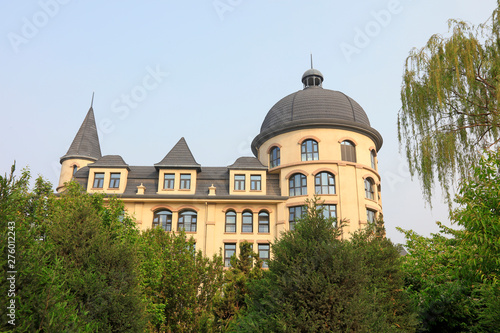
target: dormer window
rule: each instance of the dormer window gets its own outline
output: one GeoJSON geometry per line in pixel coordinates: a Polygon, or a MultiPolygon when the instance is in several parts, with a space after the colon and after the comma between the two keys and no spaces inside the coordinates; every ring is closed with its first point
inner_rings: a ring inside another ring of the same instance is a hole
{"type": "Polygon", "coordinates": [[[191,181],[191,175],[189,174],[181,174],[180,177],[180,189],[190,189],[191,181]]]}
{"type": "Polygon", "coordinates": [[[164,189],[174,189],[175,175],[176,174],[165,174],[164,177],[164,189]]]}
{"type": "Polygon", "coordinates": [[[95,173],[94,175],[94,179],[93,188],[103,188],[104,182],[104,173],[95,173]]]}
{"type": "Polygon", "coordinates": [[[119,188],[120,180],[120,173],[111,173],[110,177],[110,181],[109,188],[119,188]]]}

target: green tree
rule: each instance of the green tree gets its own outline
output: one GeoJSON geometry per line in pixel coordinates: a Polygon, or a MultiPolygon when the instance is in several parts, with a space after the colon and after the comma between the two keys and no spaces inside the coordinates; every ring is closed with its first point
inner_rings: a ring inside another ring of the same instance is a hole
{"type": "Polygon", "coordinates": [[[262,262],[252,248],[250,243],[244,242],[239,245],[240,252],[238,256],[234,255],[230,260],[231,266],[224,274],[223,282],[222,293],[217,296],[214,301],[215,326],[217,331],[226,332],[234,322],[238,315],[247,309],[246,301],[246,297],[248,293],[248,284],[254,280],[262,278],[263,273],[262,266],[262,262]]]}
{"type": "Polygon", "coordinates": [[[414,320],[401,289],[403,284],[397,268],[398,250],[382,236],[383,229],[371,228],[352,235],[351,240],[341,240],[343,222],[338,224],[333,219],[325,219],[315,200],[310,202],[306,214],[297,224],[295,230],[284,233],[272,246],[273,257],[269,262],[269,268],[262,279],[254,280],[250,285],[249,309],[239,321],[235,331],[242,332],[372,332],[413,331],[414,320]]]}
{"type": "Polygon", "coordinates": [[[456,200],[459,205],[450,215],[450,219],[461,228],[453,229],[439,224],[441,231],[429,238],[423,237],[411,231],[402,231],[406,234],[408,255],[403,258],[403,267],[405,274],[407,290],[418,308],[424,331],[437,332],[493,332],[500,326],[500,304],[498,300],[500,293],[499,277],[500,267],[500,152],[488,152],[479,161],[477,165],[471,168],[471,176],[461,182],[456,200]]]}
{"type": "Polygon", "coordinates": [[[430,203],[434,182],[436,178],[441,186],[451,207],[450,189],[456,176],[464,177],[468,175],[470,165],[480,157],[484,147],[496,147],[500,140],[500,80],[500,4],[487,22],[478,26],[474,26],[461,21],[449,20],[451,36],[445,37],[438,35],[432,36],[423,48],[412,50],[406,61],[401,92],[402,106],[398,116],[398,130],[400,143],[404,146],[411,174],[417,174],[421,181],[424,198],[430,203]]]}
{"type": "MultiPolygon", "coordinates": [[[[136,270],[137,260],[134,242],[137,232],[132,221],[128,217],[120,218],[124,208],[119,201],[111,198],[105,205],[103,196],[86,194],[78,184],[68,184],[68,190],[58,198],[53,194],[51,184],[38,177],[32,192],[29,188],[30,173],[25,170],[19,179],[14,178],[14,166],[10,176],[0,177],[0,223],[2,235],[6,239],[11,226],[15,225],[16,244],[15,249],[15,268],[17,272],[15,285],[16,317],[15,327],[4,322],[6,308],[2,306],[0,312],[2,316],[2,330],[18,332],[141,332],[144,327],[144,307],[140,296],[136,270]]],[[[0,246],[2,254],[0,261],[3,274],[7,273],[8,242],[1,241],[0,246]]],[[[7,287],[3,277],[0,285],[2,289],[2,304],[6,304],[7,287]]]]}
{"type": "Polygon", "coordinates": [[[182,230],[179,234],[166,232],[159,228],[155,228],[144,231],[141,235],[141,282],[149,316],[149,330],[156,332],[205,332],[213,325],[212,307],[214,296],[220,291],[222,280],[223,265],[221,256],[215,256],[211,259],[203,256],[201,251],[195,251],[195,243],[193,238],[187,239],[186,235],[182,230]]]}

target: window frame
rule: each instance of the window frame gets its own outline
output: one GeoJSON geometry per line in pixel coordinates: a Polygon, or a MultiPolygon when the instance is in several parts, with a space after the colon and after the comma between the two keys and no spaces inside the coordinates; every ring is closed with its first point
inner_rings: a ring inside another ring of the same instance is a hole
{"type": "Polygon", "coordinates": [[[294,230],[294,228],[297,222],[297,219],[299,219],[304,215],[306,211],[305,212],[304,206],[292,206],[287,208],[289,208],[289,230],[294,230]],[[300,216],[297,217],[297,212],[300,212],[300,216]],[[292,217],[293,215],[293,219],[292,217]]]}
{"type": "Polygon", "coordinates": [[[299,172],[298,172],[289,177],[289,196],[291,197],[298,196],[307,195],[307,176],[299,172]],[[299,185],[295,184],[297,183],[297,176],[299,179],[298,178],[299,185]],[[298,195],[297,192],[301,192],[298,195]]]}
{"type": "Polygon", "coordinates": [[[367,208],[366,210],[367,214],[367,222],[370,223],[375,223],[377,219],[377,216],[376,218],[377,211],[376,211],[372,209],[367,208]]]}
{"type": "Polygon", "coordinates": [[[153,228],[157,227],[161,227],[164,231],[172,231],[172,223],[173,215],[171,211],[167,209],[161,209],[154,212],[153,221],[153,228]],[[161,223],[164,221],[161,221],[160,216],[164,216],[162,215],[166,215],[165,224],[161,223]],[[170,217],[170,220],[167,218],[170,217]],[[157,219],[157,221],[154,220],[157,219]]]}
{"type": "Polygon", "coordinates": [[[237,191],[245,191],[246,174],[235,174],[234,177],[234,190],[237,191]]]}
{"type": "Polygon", "coordinates": [[[97,188],[102,189],[104,186],[104,179],[105,175],[104,172],[98,172],[94,173],[94,177],[93,188],[97,188]]]}
{"type": "Polygon", "coordinates": [[[350,140],[345,140],[341,142],[341,160],[343,161],[357,163],[356,150],[356,145],[350,140]]]}
{"type": "Polygon", "coordinates": [[[376,170],[376,154],[374,149],[370,150],[370,157],[371,165],[372,169],[376,170]]]}
{"type": "Polygon", "coordinates": [[[241,232],[244,233],[253,233],[253,212],[249,210],[245,210],[242,214],[242,221],[241,232]]]}
{"type": "Polygon", "coordinates": [[[365,199],[375,200],[375,189],[374,191],[375,184],[372,178],[368,177],[364,179],[365,199]]]}
{"type": "Polygon", "coordinates": [[[314,161],[319,160],[319,146],[317,141],[313,139],[305,139],[301,144],[301,161],[314,161]],[[309,147],[309,143],[311,144],[309,147]]]}
{"type": "Polygon", "coordinates": [[[237,215],[235,211],[234,210],[230,210],[226,212],[225,217],[225,233],[236,233],[237,229],[237,215]],[[228,219],[229,218],[233,218],[234,216],[234,223],[229,222],[228,219]],[[228,226],[231,227],[232,227],[233,231],[228,231],[228,226]],[[230,214],[232,215],[229,215],[230,214]]]}
{"type": "Polygon", "coordinates": [[[259,212],[258,217],[258,233],[270,233],[270,216],[269,212],[263,210],[259,212]],[[265,216],[267,219],[262,218],[265,216]],[[265,226],[265,230],[264,228],[265,226]]]}
{"type": "Polygon", "coordinates": [[[110,175],[109,188],[113,188],[115,189],[119,188],[120,184],[121,173],[111,173],[110,175]],[[118,176],[118,178],[115,177],[118,176]]]}
{"type": "Polygon", "coordinates": [[[193,210],[187,209],[189,210],[184,210],[180,212],[179,211],[178,218],[177,231],[181,231],[182,228],[186,232],[196,232],[197,230],[197,212],[193,210]],[[186,225],[187,223],[186,219],[189,215],[190,219],[189,224],[189,229],[186,229],[186,225]],[[193,222],[193,218],[194,216],[194,220],[193,222]]]}
{"type": "Polygon", "coordinates": [[[175,173],[165,173],[164,176],[163,189],[168,190],[173,190],[175,187],[175,173]],[[172,177],[168,179],[167,178],[167,177],[172,177]],[[168,185],[167,187],[167,183],[168,181],[168,185]]]}
{"type": "Polygon", "coordinates": [[[315,176],[315,194],[336,194],[336,190],[335,175],[331,173],[326,171],[318,172],[315,176]],[[323,191],[326,187],[326,193],[323,191]],[[325,180],[323,176],[327,176],[325,180]],[[324,181],[326,181],[326,184],[323,184],[324,181]]]}
{"type": "Polygon", "coordinates": [[[274,168],[280,166],[280,147],[276,146],[275,146],[271,148],[269,155],[269,160],[270,168],[274,168]]]}
{"type": "Polygon", "coordinates": [[[180,189],[183,190],[190,190],[191,188],[191,174],[180,174],[180,189]]]}
{"type": "Polygon", "coordinates": [[[230,261],[233,255],[236,255],[236,243],[224,243],[224,267],[231,267],[230,261]],[[232,251],[231,255],[227,255],[231,252],[229,251],[232,251]],[[233,246],[234,248],[234,249],[232,248],[233,246]]]}
{"type": "Polygon", "coordinates": [[[263,176],[254,174],[255,175],[250,175],[250,190],[255,191],[261,191],[262,189],[262,177],[263,176]],[[254,177],[258,177],[258,179],[253,179],[254,177]]]}
{"type": "Polygon", "coordinates": [[[262,259],[262,268],[268,268],[268,261],[270,258],[270,244],[266,243],[267,244],[260,243],[262,244],[258,244],[258,256],[261,261],[262,259]],[[261,256],[261,253],[267,253],[267,256],[261,256]]]}

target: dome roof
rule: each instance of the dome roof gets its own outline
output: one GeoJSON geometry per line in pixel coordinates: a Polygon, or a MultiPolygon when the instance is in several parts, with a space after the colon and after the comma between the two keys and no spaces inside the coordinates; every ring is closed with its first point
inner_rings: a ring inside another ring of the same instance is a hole
{"type": "MultiPolygon", "coordinates": [[[[332,90],[324,89],[319,85],[308,85],[304,82],[304,89],[291,94],[283,98],[274,105],[267,114],[261,126],[260,134],[256,137],[252,143],[252,149],[255,154],[262,143],[274,136],[295,130],[307,128],[337,128],[349,130],[362,133],[372,138],[377,146],[377,150],[382,146],[382,137],[375,129],[371,128],[369,119],[362,107],[350,97],[341,92],[332,90]]],[[[302,81],[308,77],[319,77],[322,84],[323,76],[319,71],[314,69],[309,69],[303,74],[302,81]]]]}

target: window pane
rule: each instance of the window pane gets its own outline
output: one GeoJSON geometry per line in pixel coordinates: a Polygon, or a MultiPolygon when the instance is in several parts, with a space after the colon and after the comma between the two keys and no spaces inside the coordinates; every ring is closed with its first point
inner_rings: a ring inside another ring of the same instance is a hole
{"type": "Polygon", "coordinates": [[[289,183],[289,196],[292,196],[307,195],[307,178],[305,175],[301,174],[295,174],[290,178],[289,183]]]}
{"type": "Polygon", "coordinates": [[[302,161],[317,160],[319,159],[318,149],[318,145],[316,141],[314,140],[309,139],[304,141],[301,146],[301,157],[302,161]]]}
{"type": "Polygon", "coordinates": [[[174,189],[175,174],[165,174],[164,177],[164,189],[174,189]]]}
{"type": "Polygon", "coordinates": [[[189,174],[181,174],[180,177],[180,189],[190,189],[191,175],[189,174]]]}
{"type": "Polygon", "coordinates": [[[233,255],[235,255],[236,251],[236,244],[232,243],[227,243],[229,244],[224,244],[224,266],[226,267],[230,267],[230,260],[233,255]]]}
{"type": "Polygon", "coordinates": [[[260,212],[259,215],[259,228],[258,232],[261,233],[269,233],[269,214],[266,212],[260,212]]]}
{"type": "Polygon", "coordinates": [[[245,190],[245,175],[235,175],[234,178],[234,189],[237,190],[245,190]]]}
{"type": "Polygon", "coordinates": [[[153,222],[153,227],[160,227],[164,230],[167,231],[171,231],[172,223],[172,214],[170,211],[166,210],[163,210],[155,212],[153,222]]]}
{"type": "Polygon", "coordinates": [[[119,188],[120,178],[120,173],[111,173],[110,178],[110,182],[109,187],[112,188],[119,188]]]}
{"type": "Polygon", "coordinates": [[[374,200],[374,194],[373,183],[371,179],[370,178],[366,178],[364,182],[365,188],[365,196],[366,198],[374,200]]]}
{"type": "Polygon", "coordinates": [[[184,229],[187,232],[196,232],[197,214],[196,212],[190,211],[185,211],[179,214],[178,226],[178,230],[184,229]]]}
{"type": "Polygon", "coordinates": [[[268,264],[267,262],[269,259],[270,255],[270,245],[268,244],[259,244],[258,246],[258,250],[259,260],[260,258],[263,262],[262,267],[264,268],[268,268],[268,264]]]}
{"type": "Polygon", "coordinates": [[[94,178],[93,188],[103,188],[104,180],[104,173],[95,173],[94,178]]]}
{"type": "Polygon", "coordinates": [[[226,213],[226,217],[225,232],[230,233],[235,233],[236,231],[236,214],[234,211],[230,211],[226,213]]]}
{"type": "Polygon", "coordinates": [[[280,149],[279,147],[275,147],[271,149],[270,154],[270,167],[272,168],[276,167],[280,165],[280,149]]]}
{"type": "Polygon", "coordinates": [[[259,175],[251,175],[251,190],[256,190],[260,191],[261,189],[261,176],[259,175]]]}
{"type": "Polygon", "coordinates": [[[247,211],[243,213],[242,218],[242,232],[253,232],[253,216],[252,212],[247,211]]]}
{"type": "Polygon", "coordinates": [[[305,211],[305,209],[303,212],[303,207],[301,206],[295,206],[293,207],[289,207],[289,220],[290,230],[293,230],[295,226],[296,222],[302,215],[305,211]]]}

